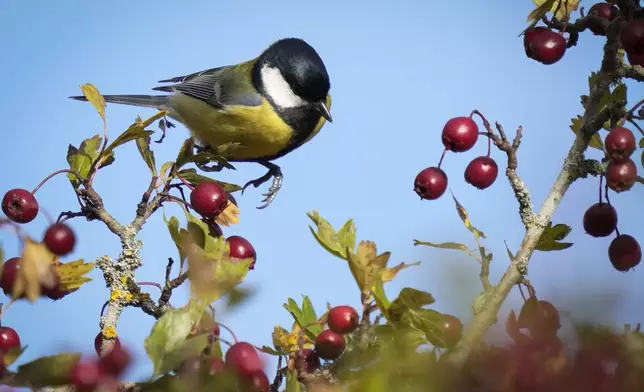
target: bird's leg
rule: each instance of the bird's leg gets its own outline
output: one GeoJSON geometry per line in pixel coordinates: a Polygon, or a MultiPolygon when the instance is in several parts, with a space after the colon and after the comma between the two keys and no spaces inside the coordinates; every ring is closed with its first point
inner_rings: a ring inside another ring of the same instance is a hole
{"type": "Polygon", "coordinates": [[[262,202],[266,203],[256,208],[263,209],[272,203],[282,186],[283,175],[280,167],[270,162],[258,162],[265,167],[268,168],[268,172],[263,176],[254,180],[250,181],[246,184],[244,186],[242,190],[242,194],[248,186],[252,185],[256,188],[263,184],[272,178],[273,179],[272,183],[267,192],[262,195],[267,197],[262,202]]]}
{"type": "MultiPolygon", "coordinates": [[[[201,170],[205,172],[221,172],[225,167],[232,170],[236,170],[235,167],[228,163],[217,162],[212,165],[208,166],[208,163],[195,163],[196,166],[201,170]]],[[[205,146],[201,146],[195,143],[194,149],[197,153],[208,152],[212,152],[212,148],[205,146]]]]}

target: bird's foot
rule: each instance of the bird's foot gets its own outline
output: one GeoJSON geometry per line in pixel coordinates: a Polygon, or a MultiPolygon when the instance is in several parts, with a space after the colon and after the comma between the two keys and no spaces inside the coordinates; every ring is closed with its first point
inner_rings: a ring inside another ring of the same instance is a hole
{"type": "Polygon", "coordinates": [[[246,183],[242,189],[242,194],[248,186],[252,185],[256,188],[263,184],[272,178],[273,179],[272,183],[267,192],[262,195],[266,197],[262,201],[264,204],[255,208],[259,209],[263,209],[269,206],[274,200],[282,186],[283,179],[283,175],[279,166],[268,162],[261,164],[269,169],[267,173],[261,177],[246,183]]]}
{"type": "Polygon", "coordinates": [[[211,165],[209,165],[206,163],[195,163],[196,166],[201,170],[205,172],[220,172],[227,167],[223,165],[219,162],[216,163],[211,165]]]}

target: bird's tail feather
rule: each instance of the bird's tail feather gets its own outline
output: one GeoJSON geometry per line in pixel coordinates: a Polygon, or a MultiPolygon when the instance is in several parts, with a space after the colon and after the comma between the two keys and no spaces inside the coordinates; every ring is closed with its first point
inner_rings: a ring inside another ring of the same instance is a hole
{"type": "MultiPolygon", "coordinates": [[[[135,106],[162,109],[167,106],[167,95],[158,95],[154,96],[150,95],[103,95],[106,102],[111,103],[135,106]]],[[[72,96],[68,98],[80,101],[88,101],[84,96],[72,96]]]]}

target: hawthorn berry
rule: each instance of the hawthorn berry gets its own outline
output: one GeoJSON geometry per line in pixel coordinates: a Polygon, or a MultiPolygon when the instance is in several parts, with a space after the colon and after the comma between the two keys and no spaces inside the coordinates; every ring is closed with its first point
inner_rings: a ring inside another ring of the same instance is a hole
{"type": "Polygon", "coordinates": [[[538,299],[534,297],[529,297],[524,303],[520,311],[518,318],[518,324],[520,328],[526,328],[530,330],[533,339],[535,339],[554,336],[560,327],[560,320],[558,310],[550,302],[538,299]]]}
{"type": "Polygon", "coordinates": [[[67,291],[61,284],[61,279],[58,273],[56,268],[52,266],[52,274],[54,277],[54,283],[52,287],[48,287],[43,285],[41,287],[41,294],[55,301],[61,299],[73,291],[67,291]]]}
{"type": "Polygon", "coordinates": [[[341,305],[343,306],[336,306],[329,310],[327,317],[327,323],[330,330],[339,334],[347,334],[353,332],[357,328],[359,321],[359,317],[357,312],[352,306],[341,305]]]}
{"type": "Polygon", "coordinates": [[[462,329],[463,327],[461,321],[457,317],[446,314],[441,315],[441,328],[443,335],[444,340],[447,348],[453,347],[460,339],[462,335],[462,329]]]}
{"type": "Polygon", "coordinates": [[[641,248],[637,240],[632,236],[625,234],[620,234],[613,239],[608,249],[609,258],[615,269],[621,272],[627,271],[636,266],[640,263],[642,256],[641,248]]]}
{"type": "Polygon", "coordinates": [[[247,380],[250,386],[249,392],[269,392],[270,388],[270,382],[266,374],[262,371],[258,371],[253,373],[254,374],[249,375],[247,380]]]}
{"type": "Polygon", "coordinates": [[[607,186],[614,191],[619,193],[631,189],[635,182],[637,177],[637,168],[634,162],[630,158],[623,163],[611,162],[607,165],[606,174],[606,178],[607,186]]]}
{"type": "Polygon", "coordinates": [[[69,377],[70,377],[70,384],[75,387],[78,392],[93,392],[98,386],[103,375],[103,370],[100,364],[96,361],[81,361],[72,367],[69,377]]]}
{"type": "Polygon", "coordinates": [[[456,117],[449,120],[445,125],[442,132],[442,141],[446,149],[455,152],[464,152],[470,150],[475,144],[478,139],[479,133],[479,129],[475,121],[469,117],[456,117]]]}
{"type": "Polygon", "coordinates": [[[303,369],[307,373],[312,373],[319,368],[321,364],[320,359],[318,355],[314,350],[306,348],[301,350],[303,351],[300,354],[296,354],[295,360],[296,368],[303,369]]]}
{"type": "MultiPolygon", "coordinates": [[[[94,342],[94,347],[97,354],[100,358],[102,355],[102,351],[106,340],[107,340],[103,335],[101,331],[99,331],[99,332],[96,336],[94,342]]],[[[119,349],[121,348],[121,343],[119,338],[115,337],[113,340],[113,344],[112,349],[116,348],[119,349]]]]}
{"type": "Polygon", "coordinates": [[[263,371],[264,364],[255,348],[250,344],[246,342],[237,342],[228,349],[225,355],[225,362],[244,376],[249,376],[256,372],[260,372],[263,371]]]}
{"type": "Polygon", "coordinates": [[[613,206],[607,203],[599,202],[588,208],[585,213],[583,219],[583,225],[585,232],[594,237],[607,237],[616,230],[618,219],[617,212],[613,206]]]}
{"type": "Polygon", "coordinates": [[[562,59],[566,51],[566,41],[561,34],[555,32],[548,29],[536,31],[536,32],[528,38],[528,57],[533,59],[543,64],[548,65],[554,64],[562,59]]]}
{"type": "Polygon", "coordinates": [[[20,267],[21,257],[13,257],[4,262],[2,269],[0,273],[0,285],[5,295],[11,297],[20,267]]]}
{"type": "Polygon", "coordinates": [[[335,360],[341,356],[346,346],[346,342],[343,336],[329,329],[323,331],[316,337],[315,344],[315,353],[321,358],[327,360],[335,360]]]}
{"type": "Polygon", "coordinates": [[[222,186],[215,182],[211,181],[204,181],[193,189],[190,195],[190,203],[196,212],[205,217],[214,219],[224,211],[228,202],[228,193],[224,190],[222,186]]]}
{"type": "Polygon", "coordinates": [[[419,195],[421,199],[433,200],[437,199],[443,195],[447,188],[448,182],[448,178],[445,172],[441,169],[437,167],[430,167],[422,170],[416,177],[414,183],[414,191],[419,195]]]}
{"type": "Polygon", "coordinates": [[[531,43],[535,35],[542,32],[547,31],[551,31],[547,27],[537,26],[530,29],[525,32],[524,37],[523,43],[525,51],[527,57],[533,59],[533,52],[531,47],[531,43]]]}
{"type": "Polygon", "coordinates": [[[24,224],[32,221],[37,216],[39,209],[39,205],[36,199],[32,193],[24,189],[16,188],[8,191],[4,196],[1,203],[2,209],[7,218],[14,222],[24,224]]]}
{"type": "Polygon", "coordinates": [[[479,156],[471,161],[466,168],[464,175],[465,181],[470,184],[479,189],[486,189],[494,183],[498,174],[498,165],[493,158],[486,156],[479,156]]]}
{"type": "Polygon", "coordinates": [[[20,348],[21,346],[20,338],[17,332],[12,328],[4,326],[0,326],[0,353],[6,353],[15,348],[20,348]]]}
{"type": "Polygon", "coordinates": [[[621,44],[623,49],[628,53],[640,53],[644,52],[644,20],[640,19],[633,19],[622,29],[620,37],[621,44]]]}
{"type": "MultiPolygon", "coordinates": [[[[619,11],[617,7],[612,4],[603,2],[605,3],[597,3],[592,6],[588,11],[588,15],[592,15],[600,18],[605,19],[610,22],[615,19],[618,15],[619,11]]],[[[597,23],[593,20],[589,20],[588,26],[591,31],[595,35],[605,35],[605,32],[603,28],[601,23],[597,23]]]]}
{"type": "Polygon", "coordinates": [[[634,135],[629,129],[622,127],[618,127],[611,130],[606,137],[604,142],[608,157],[614,162],[619,163],[623,163],[629,160],[636,148],[636,140],[634,135]]]}
{"type": "Polygon", "coordinates": [[[640,52],[627,52],[626,55],[628,62],[632,65],[636,65],[643,66],[644,68],[644,51],[640,52]]]}
{"type": "Polygon", "coordinates": [[[249,241],[241,236],[234,235],[227,238],[226,241],[229,245],[230,249],[229,257],[233,259],[243,259],[250,258],[253,260],[249,267],[249,270],[253,270],[257,257],[255,249],[249,241]]]}
{"type": "Polygon", "coordinates": [[[225,370],[226,365],[225,365],[224,361],[219,358],[212,356],[209,361],[209,366],[208,370],[211,375],[219,373],[225,370]]]}
{"type": "Polygon", "coordinates": [[[67,225],[63,223],[57,223],[48,227],[44,235],[44,239],[43,241],[49,250],[53,253],[59,256],[63,256],[72,252],[74,248],[76,240],[73,230],[67,225]]]}

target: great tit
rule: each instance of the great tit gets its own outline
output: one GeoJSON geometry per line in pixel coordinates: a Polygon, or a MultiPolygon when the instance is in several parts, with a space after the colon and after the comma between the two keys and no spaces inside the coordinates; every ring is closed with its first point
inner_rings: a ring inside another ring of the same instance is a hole
{"type": "MultiPolygon", "coordinates": [[[[273,201],[282,184],[283,175],[280,167],[270,162],[291,152],[309,141],[318,134],[326,121],[332,122],[330,111],[331,102],[329,76],[324,63],[316,50],[301,38],[286,38],[274,42],[256,58],[235,65],[223,66],[159,81],[172,84],[151,89],[171,93],[171,95],[104,95],[105,102],[153,108],[169,111],[168,116],[184,124],[192,133],[198,145],[214,150],[219,146],[234,142],[238,147],[227,148],[222,156],[231,162],[258,162],[269,170],[266,175],[247,183],[244,190],[250,185],[257,187],[272,178],[272,183],[260,208],[265,208],[273,201]]],[[[72,99],[86,101],[85,97],[73,95],[72,99]]]]}

